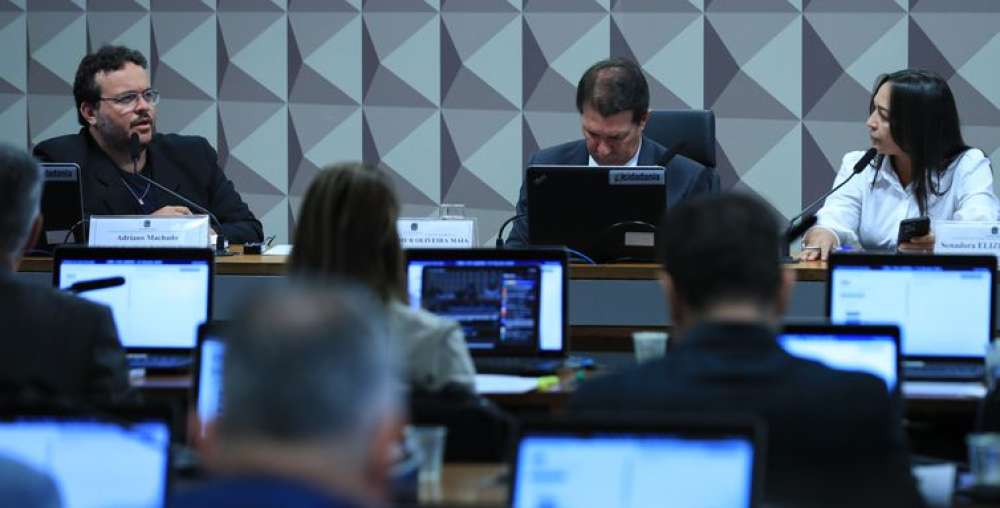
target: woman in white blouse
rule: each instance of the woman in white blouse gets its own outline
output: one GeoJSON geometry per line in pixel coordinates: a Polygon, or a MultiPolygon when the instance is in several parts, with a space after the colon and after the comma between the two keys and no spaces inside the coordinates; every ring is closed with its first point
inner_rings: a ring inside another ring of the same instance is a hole
{"type": "MultiPolygon", "coordinates": [[[[803,241],[802,260],[827,259],[829,252],[842,245],[873,250],[896,248],[899,223],[904,219],[925,216],[935,220],[997,221],[1000,205],[993,191],[993,177],[990,162],[981,150],[966,146],[961,135],[957,110],[952,92],[945,81],[932,73],[916,70],[903,70],[880,77],[870,104],[870,113],[866,123],[872,143],[878,154],[864,170],[827,199],[817,214],[817,225],[807,232],[803,241]]],[[[838,185],[849,177],[864,152],[846,153],[833,185],[838,185]]],[[[901,250],[918,251],[933,250],[933,232],[898,246],[901,250]]]]}

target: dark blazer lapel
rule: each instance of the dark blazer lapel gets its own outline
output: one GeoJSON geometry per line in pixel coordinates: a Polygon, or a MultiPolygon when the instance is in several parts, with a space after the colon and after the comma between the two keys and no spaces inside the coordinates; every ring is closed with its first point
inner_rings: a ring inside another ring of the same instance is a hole
{"type": "Polygon", "coordinates": [[[84,197],[89,193],[101,196],[104,202],[106,214],[116,210],[134,210],[134,214],[140,212],[134,198],[126,190],[114,162],[110,159],[90,136],[88,132],[81,137],[87,148],[86,152],[85,171],[90,172],[92,177],[89,181],[95,183],[98,188],[92,189],[83,188],[84,197]]]}
{"type": "Polygon", "coordinates": [[[654,141],[644,136],[641,144],[639,156],[637,161],[637,165],[642,166],[648,166],[657,165],[659,158],[663,157],[664,150],[654,141]]]}
{"type": "Polygon", "coordinates": [[[585,140],[581,140],[571,147],[567,157],[568,165],[572,165],[585,166],[589,164],[589,153],[587,149],[585,140]]]}
{"type": "Polygon", "coordinates": [[[182,169],[177,166],[175,162],[163,149],[162,143],[159,135],[156,135],[148,146],[147,151],[147,158],[152,162],[153,172],[153,178],[162,185],[176,192],[177,192],[181,185],[179,178],[182,169]]]}

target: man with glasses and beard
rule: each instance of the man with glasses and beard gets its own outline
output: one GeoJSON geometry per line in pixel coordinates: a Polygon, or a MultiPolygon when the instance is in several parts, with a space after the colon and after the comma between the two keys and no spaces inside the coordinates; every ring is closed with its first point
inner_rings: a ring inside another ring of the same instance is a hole
{"type": "Polygon", "coordinates": [[[152,179],[209,210],[219,219],[225,238],[234,243],[262,241],[262,227],[219,166],[216,152],[203,137],[156,133],[155,125],[159,92],[152,87],[145,57],[138,51],[119,46],[104,46],[95,53],[85,56],[77,69],[74,84],[74,91],[78,120],[82,127],[79,133],[46,140],[35,147],[34,154],[43,161],[77,163],[81,167],[85,215],[145,215],[174,216],[198,213],[182,201],[157,188],[136,174],[152,179]],[[138,135],[141,149],[137,161],[131,160],[130,137],[138,135]]]}

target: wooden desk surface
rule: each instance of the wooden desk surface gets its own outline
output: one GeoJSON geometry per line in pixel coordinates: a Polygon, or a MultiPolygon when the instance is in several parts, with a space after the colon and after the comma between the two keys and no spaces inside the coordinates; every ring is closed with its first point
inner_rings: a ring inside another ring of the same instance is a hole
{"type": "MultiPolygon", "coordinates": [[[[239,255],[216,258],[216,275],[280,276],[287,273],[286,262],[287,256],[239,255]]],[[[619,264],[597,265],[571,264],[570,277],[577,280],[654,280],[658,277],[657,272],[659,265],[653,263],[619,264]]],[[[799,281],[824,281],[826,276],[826,263],[817,261],[788,265],[796,274],[799,281]]],[[[29,272],[52,272],[52,259],[48,257],[27,257],[22,262],[18,271],[29,272]]],[[[242,252],[242,246],[233,246],[233,251],[242,252]]]]}
{"type": "Polygon", "coordinates": [[[442,477],[439,485],[420,485],[419,499],[422,504],[471,505],[482,506],[506,506],[508,497],[508,468],[505,464],[491,463],[445,463],[442,468],[442,477]]]}
{"type": "MultiPolygon", "coordinates": [[[[479,506],[508,506],[510,474],[506,464],[492,463],[475,464],[469,463],[447,463],[443,465],[440,485],[421,485],[419,502],[423,504],[470,505],[479,506]]],[[[998,505],[991,503],[977,503],[955,493],[952,500],[952,506],[970,508],[984,508],[998,505]]]]}

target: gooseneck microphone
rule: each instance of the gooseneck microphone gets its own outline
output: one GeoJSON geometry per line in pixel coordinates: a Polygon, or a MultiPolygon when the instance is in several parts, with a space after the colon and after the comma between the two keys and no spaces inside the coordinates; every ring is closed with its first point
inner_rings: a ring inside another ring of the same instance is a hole
{"type": "Polygon", "coordinates": [[[827,198],[846,184],[855,176],[863,171],[877,154],[876,148],[870,148],[853,167],[853,171],[845,180],[822,195],[807,206],[797,215],[788,221],[792,224],[811,210],[814,206],[827,198]]]}
{"type": "Polygon", "coordinates": [[[783,246],[784,250],[783,254],[788,261],[789,244],[804,233],[815,224],[816,218],[814,214],[811,214],[800,222],[799,219],[806,215],[811,209],[848,183],[851,179],[862,172],[871,162],[877,154],[876,148],[870,148],[864,154],[855,164],[852,172],[845,180],[828,191],[812,202],[807,206],[797,215],[789,220],[789,225],[785,233],[786,242],[783,246]]]}
{"type": "Polygon", "coordinates": [[[233,254],[227,250],[225,245],[226,239],[223,233],[221,222],[217,219],[213,213],[206,208],[172,190],[150,178],[140,173],[137,168],[137,164],[142,150],[139,135],[134,132],[130,138],[130,155],[133,165],[133,174],[139,177],[143,180],[186,204],[190,207],[209,216],[211,222],[216,228],[216,237],[215,256],[229,256],[233,254]]]}
{"type": "Polygon", "coordinates": [[[112,277],[80,281],[74,283],[64,290],[74,294],[79,294],[91,291],[123,286],[126,282],[124,277],[118,276],[112,277]]]}

